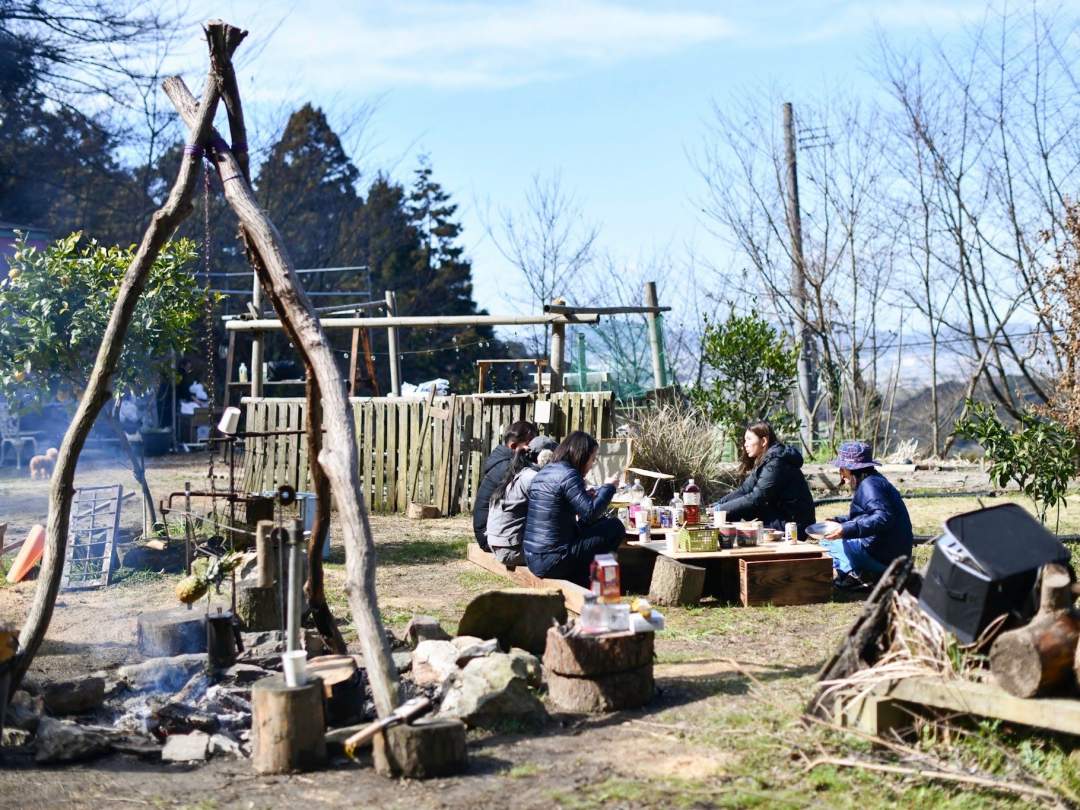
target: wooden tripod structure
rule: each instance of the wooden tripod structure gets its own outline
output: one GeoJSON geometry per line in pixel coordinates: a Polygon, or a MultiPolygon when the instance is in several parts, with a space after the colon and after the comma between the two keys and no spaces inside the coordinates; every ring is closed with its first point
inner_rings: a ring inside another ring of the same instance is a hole
{"type": "MultiPolygon", "coordinates": [[[[304,359],[308,402],[306,430],[309,444],[312,476],[319,506],[309,545],[310,561],[319,561],[328,528],[331,493],[339,514],[346,546],[347,596],[363,651],[377,712],[384,718],[399,704],[398,680],[376,602],[374,543],[358,480],[355,433],[345,389],[315,309],[302,289],[279,232],[255,200],[250,184],[243,113],[231,57],[247,33],[217,19],[204,26],[210,51],[210,67],[202,100],[198,102],[178,76],[165,80],[164,89],[191,133],[178,176],[163,207],[155,214],[124,277],[90,379],[60,448],[50,491],[50,509],[42,571],[28,618],[19,637],[21,650],[8,691],[12,695],[44,639],[52,614],[62,574],[76,463],[92,425],[110,395],[110,385],[133,313],[155,258],[182,220],[190,214],[200,159],[205,152],[217,171],[227,200],[240,221],[241,238],[250,261],[283,326],[304,359]],[[221,100],[227,108],[232,148],[213,127],[214,115],[221,100]],[[327,442],[323,444],[321,426],[326,430],[327,442]]],[[[320,565],[314,564],[306,587],[310,601],[325,606],[320,565]]]]}

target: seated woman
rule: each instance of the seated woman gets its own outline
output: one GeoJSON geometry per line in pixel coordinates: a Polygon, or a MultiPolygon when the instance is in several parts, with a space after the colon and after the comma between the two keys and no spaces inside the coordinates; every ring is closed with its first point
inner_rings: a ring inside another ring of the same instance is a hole
{"type": "Polygon", "coordinates": [[[870,444],[858,441],[848,441],[840,446],[838,458],[832,463],[840,469],[841,478],[854,492],[849,514],[826,522],[822,544],[833,559],[837,587],[859,587],[878,578],[895,558],[912,555],[913,531],[908,512],[900,494],[892,484],[874,468],[881,463],[873,460],[870,444]]]}
{"type": "Polygon", "coordinates": [[[536,474],[528,490],[528,508],[524,540],[525,559],[530,571],[538,577],[565,579],[588,587],[590,563],[597,554],[614,552],[622,542],[626,530],[616,517],[603,517],[614,494],[619,475],[613,476],[594,492],[587,489],[584,477],[594,465],[598,451],[598,442],[586,432],[574,431],[566,437],[554,452],[551,462],[536,474]]]}
{"type": "Polygon", "coordinates": [[[498,484],[491,498],[486,527],[486,538],[494,557],[510,569],[526,564],[522,545],[528,509],[528,489],[538,471],[549,462],[558,443],[548,436],[536,436],[526,446],[518,447],[514,452],[503,480],[498,484]]]}
{"type": "Polygon", "coordinates": [[[803,458],[798,449],[780,442],[769,422],[762,420],[749,424],[744,434],[742,468],[745,477],[741,485],[718,502],[725,511],[729,521],[761,520],[765,527],[782,530],[787,522],[796,522],[800,539],[805,539],[805,528],[816,521],[812,495],[802,470],[803,458]]]}

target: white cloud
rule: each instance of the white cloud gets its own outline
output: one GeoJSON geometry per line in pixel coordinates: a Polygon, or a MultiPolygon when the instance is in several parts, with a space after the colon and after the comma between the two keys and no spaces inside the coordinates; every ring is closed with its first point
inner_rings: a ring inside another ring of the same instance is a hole
{"type": "Polygon", "coordinates": [[[725,17],[706,11],[680,11],[663,4],[642,8],[611,0],[530,0],[526,2],[452,2],[448,0],[404,0],[394,3],[329,3],[311,1],[301,4],[233,4],[246,13],[234,15],[229,21],[250,29],[254,39],[284,17],[282,24],[272,34],[258,66],[261,72],[293,85],[300,80],[323,89],[351,84],[373,90],[404,86],[424,86],[441,88],[514,86],[571,75],[581,71],[728,39],[736,34],[735,26],[725,17]]]}

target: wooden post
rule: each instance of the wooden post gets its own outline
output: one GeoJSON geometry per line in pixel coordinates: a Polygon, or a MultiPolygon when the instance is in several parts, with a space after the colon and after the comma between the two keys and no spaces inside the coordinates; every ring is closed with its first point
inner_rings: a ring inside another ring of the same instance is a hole
{"type": "Polygon", "coordinates": [[[793,262],[792,270],[791,295],[795,309],[796,344],[800,350],[797,362],[798,380],[798,407],[800,419],[800,435],[806,451],[813,451],[814,429],[814,409],[812,382],[811,353],[812,349],[807,319],[807,296],[800,207],[798,190],[796,145],[792,104],[786,101],[783,106],[783,127],[784,131],[787,175],[787,214],[793,262]]]}
{"type": "Polygon", "coordinates": [[[317,676],[303,686],[289,688],[280,675],[259,680],[252,688],[252,734],[253,740],[252,763],[257,773],[273,774],[315,769],[325,763],[326,758],[324,702],[324,689],[321,681],[317,676]]]}
{"type": "MultiPolygon", "coordinates": [[[[397,331],[394,326],[387,329],[388,339],[388,347],[390,378],[390,395],[397,397],[401,395],[401,370],[397,331]]],[[[387,317],[393,317],[397,315],[396,300],[396,291],[386,291],[385,296],[387,317]]]]}
{"type": "Polygon", "coordinates": [[[358,361],[358,353],[360,346],[360,329],[355,327],[352,331],[351,342],[349,380],[349,396],[354,397],[358,396],[356,388],[357,383],[358,361]]]}
{"type": "MultiPolygon", "coordinates": [[[[654,382],[654,388],[661,389],[667,387],[666,370],[663,365],[661,346],[662,346],[662,336],[660,332],[660,322],[656,311],[646,313],[654,382]]],[[[655,308],[659,307],[656,284],[653,280],[645,283],[644,292],[644,306],[655,308]]]]}
{"type": "MultiPolygon", "coordinates": [[[[218,133],[214,130],[212,157],[228,202],[238,218],[245,247],[263,285],[273,297],[278,313],[296,339],[296,346],[317,382],[323,405],[326,440],[316,458],[328,477],[346,544],[346,591],[362,649],[376,709],[381,717],[390,714],[399,701],[397,675],[379,612],[375,590],[375,549],[360,484],[354,421],[343,380],[318,317],[300,283],[281,236],[255,198],[244,167],[218,133]]],[[[230,55],[223,53],[219,42],[237,29],[215,21],[207,29],[217,26],[227,32],[225,37],[211,37],[211,59],[215,69],[208,86],[216,87],[220,83],[227,98],[231,124],[242,115],[230,55]]],[[[193,125],[201,108],[181,79],[170,80],[167,93],[187,126],[193,125]]]]}
{"type": "MultiPolygon", "coordinates": [[[[552,323],[552,330],[550,348],[550,389],[552,393],[563,391],[563,376],[565,345],[565,323],[552,323]]],[[[557,305],[565,305],[565,299],[557,298],[552,302],[557,305]]]]}

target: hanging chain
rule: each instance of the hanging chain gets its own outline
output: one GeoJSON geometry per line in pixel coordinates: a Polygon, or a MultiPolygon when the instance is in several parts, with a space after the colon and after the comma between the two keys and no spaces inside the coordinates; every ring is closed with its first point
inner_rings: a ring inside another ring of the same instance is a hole
{"type": "MultiPolygon", "coordinates": [[[[210,435],[213,431],[213,422],[216,400],[215,370],[216,342],[214,331],[214,305],[211,280],[211,261],[210,202],[211,196],[210,165],[209,158],[204,164],[203,204],[204,214],[203,254],[206,331],[207,390],[209,411],[211,424],[210,435]]],[[[215,456],[213,444],[209,443],[210,447],[208,473],[211,496],[211,512],[217,521],[216,500],[216,480],[214,464],[215,456]]]]}

